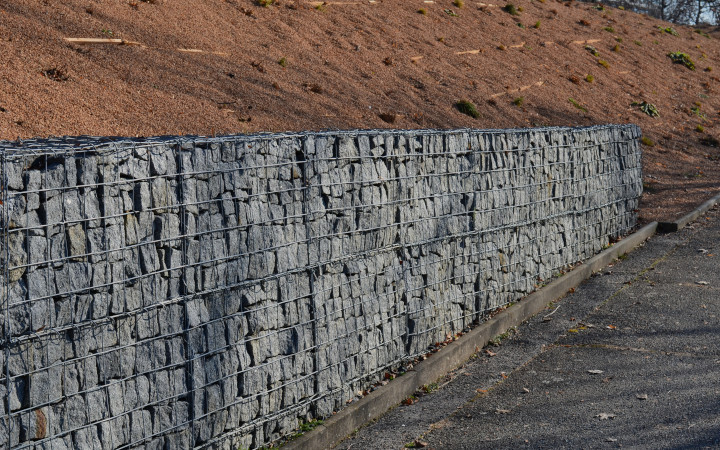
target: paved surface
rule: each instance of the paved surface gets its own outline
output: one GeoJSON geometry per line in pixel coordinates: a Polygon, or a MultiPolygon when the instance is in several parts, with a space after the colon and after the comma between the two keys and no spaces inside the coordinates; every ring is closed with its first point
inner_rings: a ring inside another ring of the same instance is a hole
{"type": "Polygon", "coordinates": [[[704,448],[720,448],[720,212],[717,207],[677,233],[656,236],[635,251],[591,278],[570,294],[524,324],[498,345],[489,347],[475,355],[467,364],[433,385],[411,405],[397,407],[341,443],[337,448],[402,448],[413,443],[427,444],[427,448],[704,448]]]}

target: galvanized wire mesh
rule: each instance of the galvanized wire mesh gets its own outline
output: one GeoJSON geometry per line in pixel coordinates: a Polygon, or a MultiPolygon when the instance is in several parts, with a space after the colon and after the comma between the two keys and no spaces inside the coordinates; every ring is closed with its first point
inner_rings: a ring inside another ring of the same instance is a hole
{"type": "Polygon", "coordinates": [[[365,389],[388,369],[426,352],[429,346],[474,324],[487,312],[526,295],[562,268],[588,257],[634,226],[637,203],[642,186],[637,126],[606,126],[572,129],[417,131],[379,131],[132,140],[85,138],[0,143],[2,180],[2,295],[0,445],[14,448],[257,447],[291,433],[302,420],[328,416],[365,389]]]}

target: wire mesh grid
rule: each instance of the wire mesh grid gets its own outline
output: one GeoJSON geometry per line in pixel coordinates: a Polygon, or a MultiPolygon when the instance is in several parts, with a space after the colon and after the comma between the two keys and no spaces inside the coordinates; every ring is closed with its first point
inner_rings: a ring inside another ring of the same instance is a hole
{"type": "Polygon", "coordinates": [[[429,347],[480,321],[485,313],[524,296],[561,269],[587,257],[632,228],[642,186],[637,126],[607,126],[575,129],[416,131],[379,131],[134,140],[73,139],[1,143],[3,268],[2,301],[0,444],[9,448],[125,448],[155,446],[207,448],[258,447],[291,433],[302,421],[328,416],[352,400],[388,370],[427,352],[429,347]]]}

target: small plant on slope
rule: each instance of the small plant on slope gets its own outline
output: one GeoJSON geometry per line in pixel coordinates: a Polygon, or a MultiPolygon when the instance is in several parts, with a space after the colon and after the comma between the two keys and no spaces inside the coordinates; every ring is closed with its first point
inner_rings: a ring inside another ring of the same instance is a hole
{"type": "Polygon", "coordinates": [[[695,106],[691,108],[691,113],[692,111],[695,115],[703,120],[707,120],[705,114],[701,112],[701,108],[700,110],[701,105],[700,104],[696,104],[695,106]]]}
{"type": "Polygon", "coordinates": [[[588,51],[594,56],[599,57],[600,55],[596,48],[592,46],[586,44],[585,49],[588,51]]]}
{"type": "Polygon", "coordinates": [[[674,36],[679,36],[679,35],[675,29],[671,27],[665,27],[665,28],[658,26],[658,29],[662,32],[673,35],[674,36]]]}
{"type": "Polygon", "coordinates": [[[637,106],[639,110],[651,117],[659,117],[659,113],[655,105],[644,101],[642,102],[633,102],[630,106],[637,106]]]}
{"type": "Polygon", "coordinates": [[[677,64],[682,64],[686,67],[691,70],[695,70],[695,66],[693,61],[691,59],[686,53],[680,52],[673,52],[668,53],[668,57],[670,57],[673,62],[677,64]]]}
{"type": "Polygon", "coordinates": [[[518,9],[513,4],[509,3],[505,5],[504,10],[511,15],[516,16],[520,15],[519,14],[518,9]]]}
{"type": "Polygon", "coordinates": [[[588,111],[587,109],[578,102],[572,98],[569,98],[569,102],[578,109],[579,109],[587,113],[588,111]]]}
{"type": "Polygon", "coordinates": [[[469,116],[476,119],[480,117],[480,115],[476,107],[472,102],[466,100],[462,100],[457,102],[455,106],[460,112],[469,116]]]}

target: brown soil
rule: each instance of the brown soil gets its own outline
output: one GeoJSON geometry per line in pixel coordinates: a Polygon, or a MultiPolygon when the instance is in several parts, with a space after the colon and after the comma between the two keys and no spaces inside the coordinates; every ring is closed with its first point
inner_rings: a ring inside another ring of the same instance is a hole
{"type": "Polygon", "coordinates": [[[515,17],[504,10],[505,3],[494,5],[468,1],[460,8],[450,1],[394,0],[328,2],[316,8],[314,2],[279,0],[264,8],[253,0],[68,0],[9,0],[0,5],[0,139],[77,134],[139,136],[166,134],[217,134],[271,131],[364,128],[492,128],[637,122],[655,146],[643,146],[646,187],[640,214],[642,221],[672,219],[714,194],[720,184],[720,149],[702,144],[702,138],[719,137],[720,87],[720,36],[707,37],[685,28],[626,11],[573,2],[513,0],[520,13],[515,17]],[[77,44],[63,38],[111,38],[143,44],[77,44]],[[688,53],[698,67],[693,71],[672,62],[666,54],[677,51],[688,53]],[[480,116],[476,120],[461,113],[453,106],[462,98],[476,103],[480,116]],[[654,103],[661,115],[654,119],[630,104],[635,101],[654,103]],[[657,29],[671,26],[677,30],[679,37],[657,29]],[[588,39],[600,57],[584,47],[588,39]],[[696,106],[704,119],[693,113],[696,106]]]}

